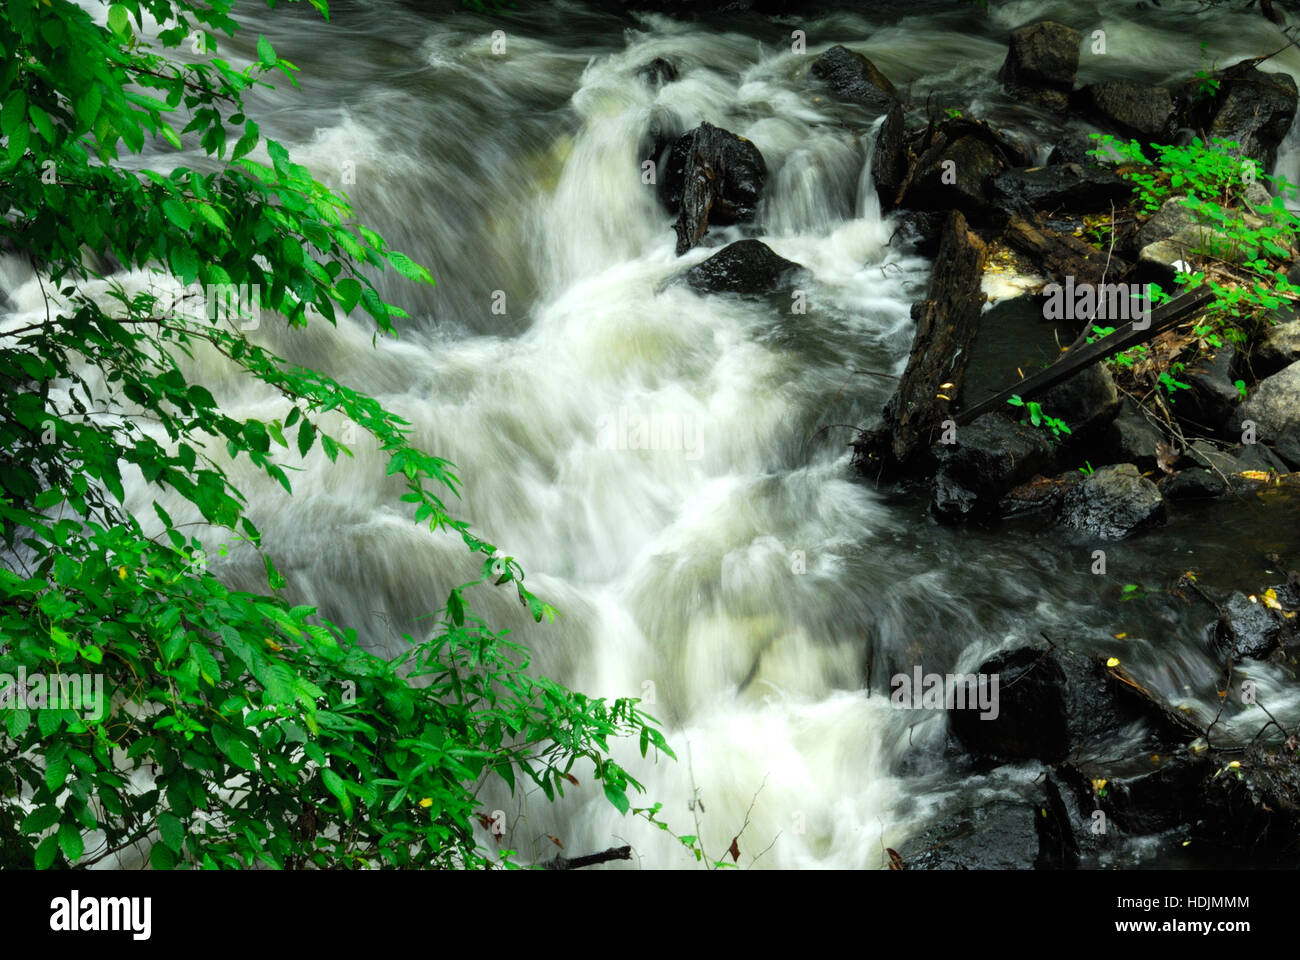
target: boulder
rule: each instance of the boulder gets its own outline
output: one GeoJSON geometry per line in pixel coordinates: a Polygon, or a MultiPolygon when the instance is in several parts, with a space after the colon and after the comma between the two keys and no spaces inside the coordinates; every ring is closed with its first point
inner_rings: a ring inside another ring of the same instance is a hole
{"type": "Polygon", "coordinates": [[[1054,645],[1048,648],[1024,647],[998,653],[979,666],[978,673],[997,680],[997,717],[984,719],[980,710],[948,709],[949,728],[964,748],[974,755],[1004,761],[1035,759],[1054,764],[1096,748],[1122,728],[1141,719],[1162,742],[1179,742],[1196,732],[1136,682],[1121,668],[1107,668],[1104,660],[1054,645]]]}
{"type": "Polygon", "coordinates": [[[1104,540],[1122,539],[1141,529],[1164,523],[1166,516],[1165,503],[1156,485],[1142,476],[1134,464],[1123,464],[1100,468],[1067,491],[1062,504],[1062,521],[1066,526],[1092,534],[1104,540]]]}
{"type": "Polygon", "coordinates": [[[704,123],[676,139],[670,152],[668,163],[659,182],[659,195],[666,207],[679,215],[675,227],[678,236],[677,253],[681,255],[698,243],[710,223],[722,225],[751,221],[755,216],[767,173],[762,155],[753,143],[728,131],[704,123]]]}
{"type": "Polygon", "coordinates": [[[1109,426],[1104,447],[1110,459],[1115,462],[1135,464],[1143,473],[1157,468],[1157,446],[1168,443],[1168,436],[1144,415],[1130,399],[1124,398],[1116,415],[1109,426]]]}
{"type": "Polygon", "coordinates": [[[934,825],[906,841],[899,852],[905,870],[982,870],[1033,869],[1039,860],[1040,847],[1035,820],[1040,804],[1028,800],[1018,801],[998,798],[984,803],[968,801],[955,811],[940,817],[934,825]]]}
{"type": "Polygon", "coordinates": [[[1064,163],[1040,167],[1014,168],[997,175],[991,183],[990,200],[996,205],[1011,213],[1027,216],[1036,211],[1068,210],[1072,214],[1108,209],[1112,203],[1121,204],[1132,194],[1132,185],[1109,171],[1076,163],[1064,163]]]}
{"type": "Polygon", "coordinates": [[[1300,753],[1282,744],[1267,745],[1256,742],[1241,753],[1212,757],[1198,794],[1201,800],[1200,817],[1193,823],[1193,837],[1207,841],[1214,847],[1228,847],[1244,854],[1242,866],[1272,866],[1260,860],[1262,854],[1287,857],[1281,864],[1294,869],[1294,857],[1300,850],[1300,753]],[[1235,768],[1228,765],[1234,761],[1239,765],[1235,768]]]}
{"type": "Polygon", "coordinates": [[[945,519],[956,519],[992,512],[1001,496],[1012,488],[1049,469],[1053,458],[1053,451],[1040,430],[1019,424],[997,413],[989,413],[958,429],[955,443],[949,445],[939,444],[935,448],[940,467],[935,476],[932,506],[938,516],[945,519]]]}
{"type": "Polygon", "coordinates": [[[872,180],[879,197],[882,210],[889,210],[894,207],[897,194],[907,173],[908,162],[904,111],[901,104],[895,102],[878,131],[872,159],[872,180]]]}
{"type": "Polygon", "coordinates": [[[703,293],[717,293],[724,292],[755,295],[767,295],[789,289],[793,278],[804,268],[799,264],[781,257],[758,239],[746,239],[728,245],[705,260],[686,271],[685,280],[692,288],[703,293]]]}
{"type": "Polygon", "coordinates": [[[1214,354],[1203,358],[1177,375],[1176,379],[1189,385],[1189,389],[1180,389],[1174,399],[1174,411],[1181,422],[1205,433],[1219,433],[1229,422],[1242,397],[1235,384],[1233,372],[1236,349],[1229,343],[1215,350],[1214,354]]]}
{"type": "Polygon", "coordinates": [[[1279,611],[1272,609],[1257,597],[1253,600],[1238,590],[1231,595],[1221,609],[1220,617],[1213,629],[1213,644],[1220,655],[1231,655],[1234,660],[1242,658],[1265,659],[1278,650],[1283,641],[1291,639],[1296,631],[1292,622],[1279,611]]]}
{"type": "Polygon", "coordinates": [[[957,209],[972,216],[980,216],[989,208],[988,190],[992,179],[1005,169],[1005,165],[992,146],[982,139],[974,136],[962,136],[946,146],[934,163],[913,182],[903,201],[905,206],[923,210],[942,210],[957,209]]]}
{"type": "Polygon", "coordinates": [[[1178,127],[1178,106],[1172,93],[1168,88],[1121,79],[1112,79],[1086,86],[1076,95],[1080,108],[1089,115],[1114,129],[1125,138],[1135,138],[1145,146],[1148,142],[1169,143],[1178,127]]]}
{"type": "Polygon", "coordinates": [[[1246,421],[1254,422],[1257,440],[1269,444],[1274,452],[1293,470],[1300,469],[1300,361],[1262,380],[1248,398],[1237,409],[1233,425],[1234,431],[1241,429],[1246,421]]]}
{"type": "Polygon", "coordinates": [[[1267,377],[1300,360],[1300,316],[1290,309],[1278,310],[1270,319],[1261,338],[1250,354],[1249,369],[1256,378],[1267,377]]]}
{"type": "Polygon", "coordinates": [[[1210,138],[1221,138],[1237,142],[1245,155],[1260,160],[1266,172],[1271,171],[1276,159],[1277,150],[1290,128],[1297,110],[1297,84],[1288,73],[1262,71],[1252,68],[1239,75],[1224,74],[1212,104],[1213,117],[1205,128],[1210,138]]]}
{"type": "Polygon", "coordinates": [[[898,93],[894,86],[868,58],[837,44],[817,57],[811,65],[811,73],[823,81],[834,95],[844,101],[863,105],[876,114],[888,112],[898,101],[898,93]]]}
{"type": "Polygon", "coordinates": [[[1072,28],[1052,21],[1043,21],[1015,29],[1010,36],[1008,54],[998,75],[1006,90],[1014,96],[1054,111],[1062,112],[1066,110],[1079,61],[1080,33],[1072,28]]]}
{"type": "Polygon", "coordinates": [[[1043,393],[1038,399],[1045,413],[1064,421],[1071,431],[1069,438],[1070,443],[1086,443],[1106,430],[1118,413],[1121,405],[1118,390],[1109,368],[1104,363],[1094,363],[1043,393]]]}
{"type": "Polygon", "coordinates": [[[1219,474],[1204,468],[1191,468],[1181,470],[1172,476],[1163,477],[1156,485],[1164,498],[1171,501],[1184,500],[1211,499],[1219,497],[1228,492],[1229,486],[1219,474]]]}

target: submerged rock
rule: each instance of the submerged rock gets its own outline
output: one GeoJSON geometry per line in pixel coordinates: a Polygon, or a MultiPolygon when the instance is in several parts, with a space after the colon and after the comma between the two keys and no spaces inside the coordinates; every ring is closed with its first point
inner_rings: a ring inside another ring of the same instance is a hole
{"type": "Polygon", "coordinates": [[[804,268],[799,264],[781,257],[759,240],[747,239],[730,244],[707,259],[689,269],[685,274],[686,283],[699,292],[726,292],[757,295],[774,293],[789,288],[792,278],[804,268]]]}
{"type": "Polygon", "coordinates": [[[1143,528],[1164,523],[1166,516],[1165,503],[1156,485],[1142,476],[1133,463],[1100,468],[1067,491],[1062,506],[1062,520],[1065,525],[1109,540],[1122,539],[1143,528]]]}

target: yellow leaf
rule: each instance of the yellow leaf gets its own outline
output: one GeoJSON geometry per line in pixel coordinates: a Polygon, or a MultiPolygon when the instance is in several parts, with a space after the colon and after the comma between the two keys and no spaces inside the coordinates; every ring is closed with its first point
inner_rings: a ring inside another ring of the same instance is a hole
{"type": "Polygon", "coordinates": [[[433,802],[431,798],[426,797],[419,801],[419,805],[423,808],[427,808],[431,806],[433,802]]]}
{"type": "Polygon", "coordinates": [[[1229,763],[1228,766],[1231,769],[1236,769],[1240,768],[1241,764],[1239,761],[1234,760],[1229,763]]]}
{"type": "Polygon", "coordinates": [[[1265,605],[1271,609],[1282,610],[1282,606],[1278,600],[1276,592],[1273,588],[1269,588],[1262,595],[1265,605]]]}
{"type": "Polygon", "coordinates": [[[1271,478],[1268,472],[1256,470],[1240,471],[1237,475],[1250,480],[1267,481],[1271,478]]]}
{"type": "Polygon", "coordinates": [[[1114,657],[1110,657],[1106,662],[1106,667],[1117,667],[1120,663],[1119,659],[1114,657]]]}
{"type": "Polygon", "coordinates": [[[1114,635],[1114,639],[1121,640],[1127,637],[1127,633],[1126,632],[1122,632],[1114,635]]]}
{"type": "Polygon", "coordinates": [[[1101,791],[1105,788],[1108,781],[1103,778],[1099,779],[1092,779],[1091,783],[1094,791],[1099,793],[1101,791]]]}
{"type": "Polygon", "coordinates": [[[265,638],[265,643],[272,651],[277,652],[282,651],[283,647],[271,639],[269,638],[265,638]]]}
{"type": "Polygon", "coordinates": [[[118,574],[120,579],[125,580],[127,577],[127,569],[124,565],[119,567],[118,574]]]}

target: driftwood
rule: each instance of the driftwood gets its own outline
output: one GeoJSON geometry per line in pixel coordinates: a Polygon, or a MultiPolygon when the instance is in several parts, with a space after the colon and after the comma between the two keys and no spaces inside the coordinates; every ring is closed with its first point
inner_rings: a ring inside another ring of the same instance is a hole
{"type": "Polygon", "coordinates": [[[1127,263],[1100,250],[1069,234],[1060,234],[1044,229],[1040,223],[1032,222],[1022,217],[1014,216],[1009,221],[1003,235],[1005,241],[1038,261],[1049,276],[1058,277],[1073,276],[1076,283],[1100,284],[1108,276],[1121,277],[1130,268],[1127,263]]]}
{"type": "Polygon", "coordinates": [[[570,870],[615,860],[631,860],[631,846],[626,846],[611,848],[598,853],[572,858],[567,858],[559,856],[542,864],[544,869],[553,870],[570,870]]]}
{"type": "Polygon", "coordinates": [[[1069,351],[1054,363],[996,394],[957,413],[954,418],[957,424],[965,424],[992,410],[1004,408],[1009,398],[1016,395],[1026,399],[1047,390],[1093,363],[1135,345],[1148,341],[1204,306],[1214,295],[1208,286],[1201,286],[1161,305],[1151,312],[1148,326],[1135,330],[1133,321],[1123,325],[1107,336],[1069,351]]]}
{"type": "Polygon", "coordinates": [[[867,473],[906,465],[920,451],[929,448],[932,434],[948,416],[948,403],[960,390],[972,342],[977,331],[983,300],[981,280],[986,254],[985,244],[969,229],[964,215],[953,210],[947,219],[907,365],[897,390],[884,409],[882,426],[854,441],[856,463],[867,473]]]}

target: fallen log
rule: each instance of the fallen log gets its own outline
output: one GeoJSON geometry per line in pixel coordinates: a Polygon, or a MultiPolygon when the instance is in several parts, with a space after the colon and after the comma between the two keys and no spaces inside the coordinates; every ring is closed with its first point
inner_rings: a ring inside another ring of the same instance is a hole
{"type": "Polygon", "coordinates": [[[621,847],[611,848],[601,852],[572,858],[566,858],[559,856],[542,864],[544,869],[553,870],[570,870],[615,860],[631,860],[631,847],[626,845],[621,847]]]}
{"type": "Polygon", "coordinates": [[[1089,365],[1135,345],[1146,342],[1198,310],[1215,297],[1209,286],[1201,286],[1169,301],[1152,311],[1147,324],[1135,329],[1133,320],[1122,326],[1109,335],[1069,351],[1054,363],[994,395],[956,413],[954,420],[959,425],[970,423],[984,413],[1003,408],[1012,395],[1027,399],[1049,389],[1089,365]]]}
{"type": "Polygon", "coordinates": [[[972,342],[977,331],[984,296],[980,285],[986,254],[985,244],[970,230],[963,214],[953,210],[947,219],[906,368],[900,380],[899,387],[884,408],[882,425],[874,431],[863,433],[854,443],[856,465],[865,472],[885,471],[906,465],[917,453],[930,447],[933,433],[948,416],[949,398],[955,398],[960,390],[972,342]]]}
{"type": "Polygon", "coordinates": [[[1128,271],[1129,264],[1104,252],[1069,234],[1058,234],[1043,228],[1040,222],[1031,222],[1022,216],[1012,216],[1006,226],[1003,237],[1006,242],[1032,257],[1041,265],[1048,276],[1055,278],[1074,277],[1076,283],[1100,284],[1108,275],[1119,277],[1128,271]]]}

